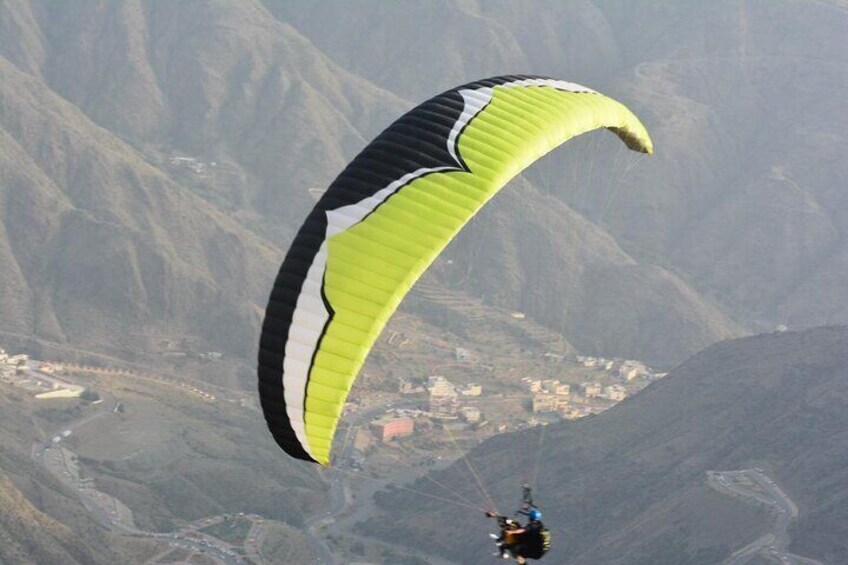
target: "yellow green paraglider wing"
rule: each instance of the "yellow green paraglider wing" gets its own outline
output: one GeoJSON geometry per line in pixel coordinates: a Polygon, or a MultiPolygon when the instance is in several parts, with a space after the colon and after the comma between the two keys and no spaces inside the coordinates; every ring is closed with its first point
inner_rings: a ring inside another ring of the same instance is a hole
{"type": "Polygon", "coordinates": [[[292,457],[328,464],[332,440],[345,399],[373,344],[409,289],[463,226],[514,176],[557,146],[582,133],[601,128],[612,130],[633,150],[652,153],[651,139],[638,119],[621,103],[581,86],[548,78],[511,76],[488,79],[450,90],[416,107],[396,121],[361,152],[332,183],[300,229],[279,271],[266,313],[259,352],[259,388],[263,411],[276,441],[292,457]]]}

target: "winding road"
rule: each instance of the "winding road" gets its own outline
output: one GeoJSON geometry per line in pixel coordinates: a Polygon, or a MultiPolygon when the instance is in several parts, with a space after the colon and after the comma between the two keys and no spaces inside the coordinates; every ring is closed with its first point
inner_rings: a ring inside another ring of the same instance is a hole
{"type": "Polygon", "coordinates": [[[707,481],[709,486],[722,493],[741,498],[747,502],[761,504],[769,508],[775,518],[769,532],[734,553],[723,562],[726,565],[743,565],[755,557],[760,556],[783,565],[825,565],[818,561],[793,554],[788,551],[790,537],[788,532],[790,524],[798,517],[799,509],[792,500],[761,468],[732,471],[707,471],[707,481]]]}
{"type": "MultiPolygon", "coordinates": [[[[128,536],[152,538],[168,543],[172,548],[180,548],[205,555],[224,565],[245,565],[245,560],[235,553],[231,546],[213,537],[191,530],[181,530],[169,533],[149,532],[136,528],[133,523],[131,511],[117,499],[96,489],[91,481],[80,478],[74,454],[64,444],[64,439],[85,426],[100,419],[116,410],[119,403],[118,397],[105,392],[100,394],[103,401],[98,404],[99,410],[66,424],[46,436],[50,438],[61,438],[57,443],[49,439],[42,442],[35,442],[31,449],[31,457],[44,467],[63,484],[77,493],[81,503],[95,520],[109,530],[128,536]]],[[[158,554],[164,557],[170,550],[158,554]]]]}
{"type": "MultiPolygon", "coordinates": [[[[368,517],[375,507],[373,496],[390,485],[405,484],[421,476],[422,472],[411,466],[409,468],[385,477],[373,478],[361,473],[353,475],[340,468],[326,470],[334,475],[329,478],[330,492],[330,509],[305,521],[307,534],[321,557],[315,562],[324,565],[339,565],[347,562],[335,557],[323,539],[331,534],[356,538],[367,544],[389,547],[403,554],[415,555],[433,565],[456,565],[456,563],[421,552],[405,545],[389,543],[383,540],[373,539],[361,534],[357,524],[368,517]],[[362,478],[363,484],[358,486],[356,501],[351,495],[353,478],[362,478]]],[[[362,422],[369,422],[377,416],[386,412],[386,405],[380,405],[352,416],[348,420],[351,431],[362,422]]],[[[343,462],[348,461],[353,450],[353,442],[345,441],[341,452],[335,456],[337,461],[343,462]]],[[[394,408],[414,408],[418,401],[395,403],[394,408]]],[[[449,465],[450,461],[444,461],[442,465],[449,465]]]]}
{"type": "MultiPolygon", "coordinates": [[[[225,565],[241,565],[266,562],[259,550],[265,529],[255,519],[244,545],[246,558],[236,553],[234,546],[199,531],[200,527],[188,527],[169,533],[145,531],[136,527],[133,521],[132,511],[117,499],[96,489],[93,479],[81,478],[75,454],[69,449],[66,439],[85,426],[91,425],[117,410],[121,400],[111,393],[101,391],[97,410],[46,434],[47,439],[33,443],[30,455],[63,484],[76,493],[80,501],[92,517],[105,528],[126,536],[152,538],[169,545],[146,562],[152,565],[168,558],[173,550],[180,549],[199,554],[225,565]]],[[[401,553],[415,554],[436,565],[456,565],[452,562],[421,554],[412,548],[375,540],[356,533],[356,524],[367,516],[374,507],[373,494],[390,485],[409,482],[421,475],[415,468],[380,478],[371,478],[363,475],[369,482],[358,486],[357,501],[353,501],[350,479],[343,468],[323,470],[329,489],[329,509],[305,520],[304,532],[316,552],[315,565],[341,565],[347,562],[336,556],[326,541],[330,534],[357,538],[368,544],[377,543],[394,549],[401,553]]],[[[385,412],[387,406],[379,405],[354,415],[349,420],[352,434],[355,427],[385,412]]],[[[353,442],[346,442],[335,460],[344,462],[349,460],[353,450],[353,442]]]]}

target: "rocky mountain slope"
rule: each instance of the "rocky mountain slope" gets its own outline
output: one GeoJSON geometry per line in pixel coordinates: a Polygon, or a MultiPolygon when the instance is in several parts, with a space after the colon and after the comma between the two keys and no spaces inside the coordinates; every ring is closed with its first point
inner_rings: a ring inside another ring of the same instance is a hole
{"type": "MultiPolygon", "coordinates": [[[[408,73],[408,87],[396,88],[340,56],[315,34],[314,20],[285,4],[188,2],[175,7],[138,1],[90,3],[78,6],[23,0],[4,4],[0,13],[0,53],[3,63],[4,215],[2,237],[4,332],[137,356],[154,351],[154,342],[168,335],[188,335],[203,347],[251,360],[258,317],[277,260],[313,201],[308,189],[324,187],[365,142],[415,101],[451,84],[408,73]],[[77,211],[109,227],[64,219],[77,211]],[[187,168],[174,158],[196,159],[203,171],[187,168]]],[[[746,320],[733,319],[713,296],[704,297],[690,281],[660,261],[640,257],[611,237],[609,227],[535,180],[512,199],[494,203],[455,245],[456,255],[476,258],[466,274],[448,281],[467,293],[491,298],[498,306],[523,310],[587,351],[638,357],[667,365],[712,342],[743,331],[746,320]],[[541,241],[524,235],[527,216],[539,234],[547,232],[551,260],[534,268],[525,251],[541,241]],[[528,213],[516,214],[520,201],[528,213]]],[[[457,82],[518,67],[541,73],[537,61],[559,48],[574,53],[581,38],[560,38],[554,31],[579,21],[589,36],[608,37],[610,29],[589,4],[561,13],[552,5],[546,40],[516,58],[510,55],[526,41],[503,41],[495,58],[487,50],[477,64],[461,25],[480,30],[477,40],[489,44],[504,30],[491,25],[499,18],[530,26],[534,14],[505,5],[485,5],[501,15],[483,16],[483,6],[445,4],[447,11],[465,14],[442,33],[453,33],[457,56],[439,64],[457,82]]],[[[398,33],[387,14],[373,34],[353,33],[337,38],[372,37],[358,48],[373,64],[378,60],[367,52],[398,33]]],[[[619,58],[612,50],[597,50],[605,68],[619,58]]],[[[626,185],[639,179],[618,171],[606,177],[626,185]]],[[[396,70],[403,56],[395,52],[382,68],[396,70]]],[[[375,5],[362,4],[363,16],[375,5]]]]}
{"type": "MultiPolygon", "coordinates": [[[[797,333],[769,334],[723,342],[692,357],[661,381],[603,414],[573,423],[550,426],[541,438],[539,430],[493,438],[467,456],[503,512],[516,505],[518,486],[534,474],[534,457],[541,455],[537,485],[538,501],[557,540],[556,563],[717,563],[769,530],[771,516],[762,510],[709,489],[706,472],[761,467],[801,509],[798,520],[790,530],[791,552],[828,563],[838,563],[848,552],[843,500],[848,494],[846,467],[848,416],[848,327],[823,327],[797,333]]],[[[469,563],[487,563],[489,549],[484,518],[399,491],[384,495],[381,505],[392,512],[391,524],[378,518],[370,524],[380,533],[398,539],[423,540],[430,547],[469,563]],[[470,527],[480,535],[470,540],[470,527]]],[[[472,500],[482,500],[463,460],[434,478],[472,500]]],[[[415,489],[432,488],[432,483],[422,481],[415,489]]]]}
{"type": "Polygon", "coordinates": [[[3,5],[0,69],[0,125],[2,129],[2,225],[0,243],[3,265],[0,299],[6,336],[27,336],[134,357],[157,349],[157,339],[179,336],[196,341],[198,350],[216,350],[247,360],[253,356],[262,308],[284,246],[312,199],[303,187],[326,181],[344,162],[341,147],[363,141],[342,110],[367,116],[380,97],[371,86],[336,69],[291,30],[251,9],[196,5],[164,13],[153,4],[104,2],[75,8],[63,5],[20,2],[3,5]],[[169,157],[188,154],[210,163],[220,158],[215,174],[186,176],[170,166],[169,157]],[[239,207],[239,201],[263,210],[277,240],[272,245],[261,238],[263,218],[239,207]],[[198,43],[175,46],[192,22],[206,22],[193,32],[198,43]],[[284,175],[297,185],[298,191],[279,186],[284,175]],[[232,75],[244,71],[254,78],[250,84],[232,75]],[[299,50],[301,60],[288,58],[299,50]],[[316,142],[326,135],[332,142],[316,142]]]}
{"type": "MultiPolygon", "coordinates": [[[[38,510],[5,475],[0,478],[0,501],[5,509],[14,509],[14,511],[4,511],[0,517],[0,558],[4,564],[47,563],[109,563],[121,558],[120,548],[105,550],[109,543],[102,534],[92,536],[89,532],[80,537],[83,524],[89,527],[94,527],[80,514],[74,516],[76,526],[73,530],[50,516],[38,510]],[[92,546],[97,546],[98,550],[93,550],[92,546]]],[[[124,547],[125,555],[132,555],[128,547],[124,547]]],[[[109,540],[117,545],[117,540],[109,540]]]]}
{"type": "MultiPolygon", "coordinates": [[[[626,101],[644,120],[656,142],[657,154],[645,163],[630,164],[614,144],[587,142],[579,150],[571,147],[555,155],[544,171],[530,171],[525,177],[604,230],[638,264],[674,275],[706,302],[742,326],[769,330],[782,323],[794,327],[847,322],[846,219],[848,212],[845,189],[848,172],[839,158],[846,144],[843,91],[848,80],[848,52],[842,39],[848,31],[848,10],[843,2],[714,2],[671,5],[661,1],[638,4],[614,0],[523,4],[514,2],[437,2],[410,14],[379,2],[358,1],[356,19],[328,2],[289,3],[266,0],[279,19],[290,22],[333,59],[389,90],[414,99],[426,96],[426,84],[448,87],[454,75],[469,72],[485,75],[512,68],[584,82],[626,101]],[[421,51],[432,56],[427,63],[408,64],[421,51]]],[[[528,309],[553,327],[585,327],[593,318],[575,314],[581,303],[568,299],[568,309],[528,309]]],[[[610,350],[627,351],[631,344],[608,336],[617,329],[606,323],[603,332],[587,332],[586,341],[568,335],[575,344],[591,349],[596,342],[610,350]]],[[[663,342],[672,335],[655,323],[623,324],[628,337],[647,331],[663,342]]],[[[521,303],[532,302],[539,285],[528,277],[517,284],[521,303]]],[[[568,277],[550,277],[546,294],[568,296],[568,277]]],[[[467,288],[491,286],[491,270],[463,281],[467,288]]],[[[498,225],[483,218],[469,229],[495,234],[498,225]]],[[[622,275],[623,286],[642,294],[646,287],[622,275]]],[[[505,259],[493,252],[485,255],[508,269],[514,254],[505,259]]],[[[704,344],[703,340],[684,330],[685,339],[704,344]]],[[[687,322],[703,327],[704,318],[692,316],[687,322]]],[[[597,302],[609,303],[601,290],[597,302]]],[[[688,301],[686,308],[704,309],[688,301]]]]}
{"type": "Polygon", "coordinates": [[[0,563],[11,565],[38,563],[103,564],[143,561],[157,552],[157,545],[149,540],[136,540],[119,536],[102,528],[79,502],[75,492],[61,483],[30,457],[33,441],[46,439],[38,436],[49,423],[33,414],[33,403],[9,385],[0,383],[0,407],[2,411],[0,424],[0,509],[0,563]]]}
{"type": "MultiPolygon", "coordinates": [[[[195,380],[190,386],[178,379],[147,375],[85,372],[63,375],[100,396],[96,402],[82,398],[36,399],[28,389],[5,380],[0,383],[0,505],[0,563],[7,564],[143,563],[174,548],[153,533],[174,532],[195,521],[217,516],[257,513],[286,530],[275,535],[281,545],[301,542],[304,519],[329,507],[326,485],[317,468],[284,457],[268,434],[257,408],[251,408],[252,397],[210,388],[201,393],[195,380]],[[110,512],[117,506],[104,497],[113,497],[122,507],[115,513],[110,512]],[[61,433],[61,445],[51,441],[61,433]]],[[[291,554],[310,552],[308,546],[291,554]]]]}
{"type": "Polygon", "coordinates": [[[3,332],[35,335],[50,340],[121,352],[129,356],[149,345],[143,343],[146,333],[204,335],[209,346],[244,356],[249,350],[242,336],[253,334],[260,316],[256,305],[264,292],[257,287],[257,274],[269,276],[279,252],[146,162],[135,149],[90,121],[79,109],[54,94],[44,83],[0,58],[0,118],[3,127],[0,196],[2,203],[2,278],[3,332]]]}

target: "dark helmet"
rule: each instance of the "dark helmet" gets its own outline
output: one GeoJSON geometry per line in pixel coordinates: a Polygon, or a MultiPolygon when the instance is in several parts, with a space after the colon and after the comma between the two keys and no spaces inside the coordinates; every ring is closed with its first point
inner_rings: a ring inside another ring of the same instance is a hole
{"type": "Polygon", "coordinates": [[[541,513],[538,509],[534,508],[533,508],[529,511],[528,515],[531,521],[540,521],[542,517],[541,513]]]}

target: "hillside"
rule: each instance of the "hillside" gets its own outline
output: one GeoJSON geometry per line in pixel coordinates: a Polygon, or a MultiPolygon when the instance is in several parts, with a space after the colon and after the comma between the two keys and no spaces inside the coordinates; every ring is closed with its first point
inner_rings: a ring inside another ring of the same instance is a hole
{"type": "Polygon", "coordinates": [[[0,123],[3,127],[0,196],[3,211],[2,278],[3,332],[35,335],[51,340],[117,352],[127,358],[150,347],[156,335],[204,336],[207,347],[245,356],[250,349],[245,338],[254,335],[259,316],[255,305],[264,292],[254,283],[261,273],[270,273],[279,252],[153,167],[129,145],[92,123],[75,107],[52,93],[42,82],[0,59],[0,123]]]}
{"type": "Polygon", "coordinates": [[[287,24],[275,21],[258,2],[223,3],[195,2],[169,6],[131,0],[123,2],[92,2],[84,6],[22,1],[4,7],[5,40],[0,43],[0,52],[20,69],[41,79],[58,95],[80,108],[92,121],[147,151],[176,151],[234,167],[249,178],[244,186],[230,188],[250,191],[246,194],[231,194],[231,198],[277,214],[308,203],[307,186],[326,184],[346,161],[346,157],[364,141],[362,135],[375,135],[380,124],[373,124],[378,107],[397,113],[401,103],[395,98],[331,63],[287,24]]]}
{"type": "MultiPolygon", "coordinates": [[[[334,61],[411,100],[427,96],[429,84],[444,89],[464,73],[484,76],[517,67],[542,75],[563,76],[588,84],[627,102],[645,122],[656,143],[657,153],[645,162],[631,163],[614,144],[579,140],[525,177],[611,236],[643,271],[639,274],[605,274],[605,281],[622,281],[615,293],[641,297],[631,304],[616,304],[616,313],[627,315],[640,304],[645,308],[638,321],[601,321],[602,331],[593,328],[597,308],[611,303],[607,285],[587,285],[588,295],[573,292],[567,271],[582,273],[584,265],[576,264],[547,279],[541,290],[546,296],[567,297],[564,309],[533,305],[541,285],[529,274],[509,279],[511,294],[503,293],[498,300],[528,305],[527,312],[553,328],[581,328],[583,335],[566,335],[579,349],[623,355],[650,351],[653,360],[678,362],[713,341],[739,333],[738,326],[766,332],[781,324],[794,328],[848,322],[846,243],[847,210],[844,192],[848,171],[837,156],[845,153],[846,129],[843,92],[848,76],[848,10],[843,2],[736,2],[682,3],[599,0],[580,2],[434,2],[410,12],[376,1],[358,0],[355,19],[333,2],[266,2],[273,13],[299,30],[334,61]],[[656,275],[674,278],[680,293],[698,298],[674,302],[666,312],[650,306],[656,275]],[[671,311],[680,323],[671,332],[664,315],[671,311]]],[[[464,254],[477,256],[478,274],[451,283],[492,293],[493,271],[512,270],[520,259],[510,244],[512,226],[521,223],[485,214],[467,229],[464,254]],[[488,247],[468,243],[488,240],[488,247]]],[[[529,210],[548,205],[544,198],[527,194],[529,210]]],[[[565,255],[575,250],[565,243],[565,255]]]]}
{"type": "Polygon", "coordinates": [[[0,479],[0,558],[1,563],[11,565],[38,563],[54,563],[107,565],[115,562],[144,561],[161,549],[157,543],[118,536],[102,528],[79,502],[74,491],[63,485],[37,464],[30,456],[31,444],[38,439],[45,421],[33,415],[31,402],[8,385],[0,384],[0,479]]]}
{"type": "MultiPolygon", "coordinates": [[[[603,414],[577,422],[551,426],[546,432],[537,489],[539,502],[559,543],[556,552],[558,563],[716,563],[765,533],[772,518],[769,513],[708,488],[706,472],[760,467],[794,500],[801,512],[790,532],[791,552],[832,564],[848,552],[843,500],[848,493],[845,459],[848,423],[848,327],[824,327],[796,333],[768,334],[719,343],[691,358],[658,383],[603,414]]],[[[399,492],[382,496],[382,508],[392,510],[391,526],[377,518],[370,524],[379,534],[397,539],[428,540],[429,547],[469,563],[484,563],[489,559],[484,518],[399,492]],[[471,541],[467,536],[470,526],[478,535],[471,541]],[[437,538],[429,528],[437,525],[441,533],[437,538]]],[[[514,507],[519,484],[533,472],[527,466],[539,441],[538,429],[521,434],[495,437],[468,455],[501,510],[514,507]]],[[[434,478],[453,487],[471,500],[480,500],[463,461],[434,478]]]]}
{"type": "Polygon", "coordinates": [[[101,536],[79,535],[81,521],[74,530],[36,509],[4,474],[0,479],[0,502],[4,509],[15,508],[14,512],[4,511],[0,517],[0,559],[5,564],[20,564],[36,562],[47,563],[109,563],[118,558],[120,554],[117,550],[108,556],[103,539],[96,539],[101,536]],[[99,548],[95,550],[86,544],[96,541],[99,548]]]}
{"type": "MultiPolygon", "coordinates": [[[[183,542],[190,542],[198,521],[245,514],[267,523],[271,533],[267,540],[293,554],[308,554],[313,548],[302,541],[304,520],[328,506],[325,483],[316,466],[301,465],[283,456],[267,433],[264,424],[249,397],[164,376],[110,373],[66,372],[62,377],[90,388],[99,396],[97,403],[78,398],[35,399],[26,387],[4,379],[0,386],[0,501],[4,510],[0,515],[0,563],[144,563],[173,549],[156,536],[160,533],[179,534],[183,542]],[[299,543],[306,547],[288,547],[299,543]]],[[[245,540],[237,538],[230,541],[240,549],[245,540]]]]}
{"type": "Polygon", "coordinates": [[[161,341],[179,337],[197,351],[216,350],[244,361],[253,357],[261,312],[283,248],[311,202],[307,187],[326,184],[364,138],[357,128],[366,128],[375,107],[399,106],[391,97],[334,67],[291,29],[244,2],[237,7],[196,5],[164,11],[155,4],[101,2],[78,7],[18,1],[0,6],[0,217],[0,259],[2,263],[0,295],[4,337],[32,347],[29,337],[134,359],[158,352],[161,341]],[[193,172],[172,159],[186,155],[203,163],[206,173],[193,172]],[[184,45],[177,30],[191,28],[195,22],[205,22],[184,45]],[[253,78],[248,84],[238,75],[244,71],[253,78]]]}
{"type": "MultiPolygon", "coordinates": [[[[456,21],[438,32],[450,35],[457,54],[439,62],[439,82],[419,72],[399,71],[405,56],[398,51],[379,67],[408,85],[380,79],[365,67],[381,61],[372,50],[394,38],[360,31],[334,35],[339,44],[332,50],[316,32],[340,14],[301,13],[308,5],[194,2],[171,6],[129,0],[125,2],[92,2],[79,7],[40,2],[9,2],[0,7],[0,54],[3,60],[3,182],[0,189],[5,211],[0,237],[4,284],[0,297],[7,335],[25,346],[61,344],[150,361],[162,340],[185,335],[194,350],[219,350],[251,364],[259,315],[278,260],[312,202],[308,189],[325,187],[363,145],[406,108],[452,83],[522,67],[526,72],[547,72],[539,64],[559,48],[568,52],[571,61],[550,73],[576,78],[574,69],[593,68],[577,48],[582,41],[611,35],[612,29],[588,3],[563,12],[553,4],[545,41],[531,48],[524,37],[494,42],[501,48],[472,57],[475,43],[505,38],[502,20],[528,26],[535,14],[499,4],[480,8],[442,3],[456,21]],[[586,36],[558,37],[559,27],[585,24],[586,36]],[[476,29],[471,41],[459,28],[476,29]]],[[[495,199],[451,249],[465,266],[435,281],[504,309],[519,309],[587,352],[640,358],[666,366],[717,340],[744,332],[748,320],[734,319],[716,296],[704,296],[690,280],[661,258],[646,259],[617,240],[611,227],[557,194],[558,183],[516,182],[512,198],[495,199]],[[556,264],[536,265],[526,251],[541,245],[551,248],[556,264]]],[[[634,177],[619,166],[601,178],[628,188],[656,165],[639,161],[634,177]]],[[[595,51],[604,68],[621,58],[610,45],[595,51]]],[[[616,93],[616,82],[592,73],[593,86],[616,93]]],[[[380,29],[387,34],[408,32],[399,23],[380,29]]],[[[362,27],[376,4],[362,3],[362,27]]],[[[405,16],[395,8],[381,22],[405,16]]],[[[629,101],[643,114],[641,96],[629,101]]],[[[422,18],[433,8],[419,7],[422,18]]]]}
{"type": "MultiPolygon", "coordinates": [[[[537,487],[557,540],[555,563],[714,564],[767,531],[773,515],[707,486],[707,471],[763,468],[800,507],[791,529],[792,551],[831,564],[848,554],[847,357],[848,309],[848,117],[848,4],[843,0],[719,0],[711,2],[604,0],[437,0],[417,4],[373,0],[187,0],[182,2],[2,0],[0,4],[0,346],[35,358],[132,369],[134,377],[78,376],[123,405],[67,441],[102,491],[128,504],[139,526],[153,532],[243,509],[276,521],[264,543],[284,555],[307,538],[304,560],[327,546],[305,525],[344,492],[312,469],[282,459],[254,405],[256,345],[264,308],[279,262],[316,196],[366,144],[402,112],[441,90],[481,77],[520,72],[554,76],[584,83],[624,102],[644,121],[657,146],[654,157],[635,156],[606,131],[585,135],[553,153],[511,183],[464,229],[405,300],[378,341],[351,398],[395,390],[401,378],[418,381],[436,373],[489,386],[520,375],[557,378],[562,370],[546,353],[632,358],[674,374],[597,418],[491,439],[469,456],[502,509],[514,506],[518,486],[544,454],[537,487]],[[792,332],[713,343],[783,326],[792,332]],[[218,401],[187,392],[187,385],[210,386],[218,401]],[[474,363],[458,363],[458,347],[474,353],[474,363]]],[[[77,487],[47,471],[32,451],[70,420],[99,410],[83,401],[38,401],[0,382],[0,510],[0,542],[0,562],[115,563],[130,555],[142,562],[161,549],[159,542],[110,534],[81,503],[77,487]]],[[[379,498],[392,520],[373,520],[369,529],[386,540],[411,539],[422,549],[472,563],[490,560],[484,520],[394,493],[379,498]]],[[[463,462],[437,477],[479,502],[463,462]]]]}

